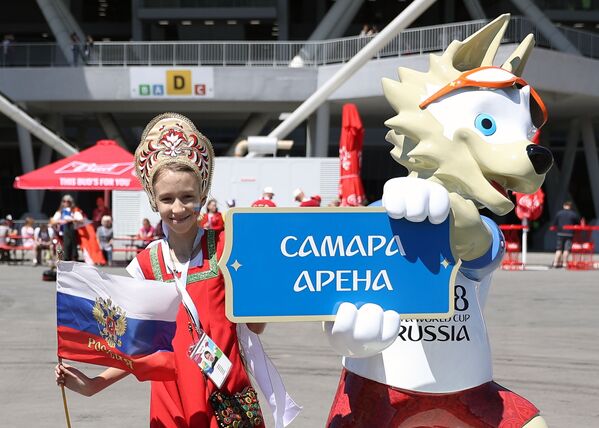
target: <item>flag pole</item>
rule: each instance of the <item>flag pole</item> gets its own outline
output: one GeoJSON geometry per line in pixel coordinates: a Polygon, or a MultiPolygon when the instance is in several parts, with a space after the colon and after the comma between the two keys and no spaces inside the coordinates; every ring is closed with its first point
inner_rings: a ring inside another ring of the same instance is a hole
{"type": "MultiPolygon", "coordinates": [[[[67,428],[71,428],[70,418],[67,401],[66,397],[66,393],[64,383],[60,384],[61,392],[66,421],[67,428]]],[[[63,260],[64,256],[62,245],[58,242],[55,248],[56,252],[56,259],[57,263],[63,260]]],[[[58,357],[58,363],[62,366],[62,357],[58,357]]]]}
{"type": "MultiPolygon", "coordinates": [[[[66,396],[65,387],[63,383],[59,386],[61,387],[61,391],[66,421],[66,424],[67,428],[71,428],[70,418],[69,413],[66,396]]],[[[58,357],[58,363],[62,365],[62,358],[58,357]]]]}

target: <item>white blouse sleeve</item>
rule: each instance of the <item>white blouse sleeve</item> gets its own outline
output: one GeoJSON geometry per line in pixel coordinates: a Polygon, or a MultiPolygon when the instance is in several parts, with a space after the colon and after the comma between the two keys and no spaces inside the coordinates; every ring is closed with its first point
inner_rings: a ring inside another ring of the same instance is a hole
{"type": "Polygon", "coordinates": [[[141,268],[137,259],[138,258],[134,258],[129,264],[126,268],[127,272],[129,273],[131,277],[142,280],[146,279],[141,268]]]}

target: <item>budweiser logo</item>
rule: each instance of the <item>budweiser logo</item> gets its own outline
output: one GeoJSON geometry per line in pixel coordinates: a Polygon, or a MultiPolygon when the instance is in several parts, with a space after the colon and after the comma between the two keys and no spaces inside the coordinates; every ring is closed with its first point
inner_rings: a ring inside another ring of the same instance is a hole
{"type": "Polygon", "coordinates": [[[120,175],[134,168],[133,162],[119,163],[111,163],[105,164],[89,163],[78,161],[73,161],[56,170],[55,173],[69,174],[80,173],[92,173],[110,175],[120,175]]]}

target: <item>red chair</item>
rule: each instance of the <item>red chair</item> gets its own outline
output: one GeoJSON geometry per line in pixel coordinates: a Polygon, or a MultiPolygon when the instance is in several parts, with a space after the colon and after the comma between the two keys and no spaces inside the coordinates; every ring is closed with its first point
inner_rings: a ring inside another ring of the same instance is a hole
{"type": "Polygon", "coordinates": [[[594,269],[593,255],[595,248],[592,238],[592,233],[595,228],[596,227],[584,225],[575,225],[571,226],[564,226],[564,229],[569,229],[574,231],[572,242],[572,247],[570,253],[570,257],[567,263],[567,268],[573,270],[590,270],[594,269]]]}
{"type": "Polygon", "coordinates": [[[523,270],[523,265],[521,259],[521,232],[525,226],[515,224],[499,225],[504,235],[506,250],[504,257],[501,263],[502,270],[523,270]]]}

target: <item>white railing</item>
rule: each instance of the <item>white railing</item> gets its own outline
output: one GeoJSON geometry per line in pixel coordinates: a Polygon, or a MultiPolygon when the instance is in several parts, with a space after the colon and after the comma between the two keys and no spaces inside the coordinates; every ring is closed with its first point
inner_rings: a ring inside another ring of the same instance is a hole
{"type": "MultiPolygon", "coordinates": [[[[346,62],[373,38],[357,36],[323,41],[234,41],[164,42],[97,42],[89,49],[81,48],[75,59],[78,65],[97,66],[229,66],[264,67],[287,67],[296,56],[302,56],[304,68],[346,62]]],[[[462,40],[484,26],[485,20],[474,21],[408,29],[397,36],[377,54],[377,58],[420,54],[444,50],[452,40],[462,40]]],[[[43,43],[39,44],[12,44],[5,52],[0,46],[0,66],[36,67],[41,66],[69,66],[73,58],[66,59],[56,44],[43,43]]],[[[534,33],[537,47],[554,48],[528,19],[521,17],[513,17],[503,39],[503,43],[517,43],[530,33],[534,33]]],[[[599,35],[567,28],[560,28],[564,34],[584,56],[599,58],[599,35]]]]}

